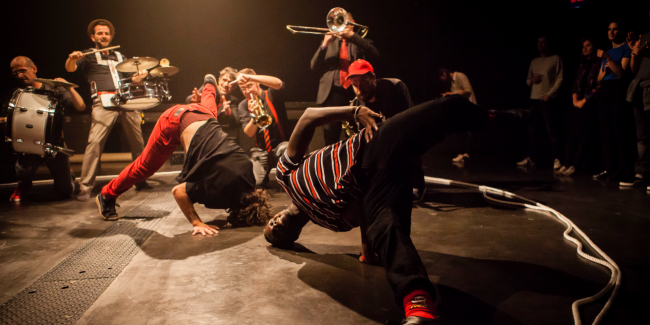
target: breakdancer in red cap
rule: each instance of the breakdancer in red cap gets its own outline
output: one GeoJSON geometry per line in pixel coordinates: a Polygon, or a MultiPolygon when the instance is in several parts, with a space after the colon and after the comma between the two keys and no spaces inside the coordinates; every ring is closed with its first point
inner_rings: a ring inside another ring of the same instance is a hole
{"type": "MultiPolygon", "coordinates": [[[[276,169],[278,182],[292,199],[293,205],[271,218],[264,231],[265,238],[276,247],[290,248],[300,235],[302,229],[309,221],[335,232],[348,231],[359,226],[368,246],[362,244],[363,257],[368,261],[375,257],[384,268],[398,304],[404,307],[406,317],[401,324],[444,324],[432,303],[436,293],[410,236],[411,223],[413,166],[420,156],[450,133],[465,131],[479,131],[509,123],[515,123],[525,118],[524,112],[489,112],[458,94],[414,106],[378,124],[379,114],[365,105],[321,108],[308,108],[297,123],[286,150],[281,156],[276,169]],[[363,130],[350,138],[309,153],[307,151],[316,127],[337,121],[356,122],[363,130]]],[[[358,96],[371,99],[364,90],[364,83],[373,86],[374,74],[350,75],[358,96]]],[[[363,100],[366,105],[372,106],[372,100],[363,100]]],[[[379,92],[371,96],[377,98],[379,92]]]]}

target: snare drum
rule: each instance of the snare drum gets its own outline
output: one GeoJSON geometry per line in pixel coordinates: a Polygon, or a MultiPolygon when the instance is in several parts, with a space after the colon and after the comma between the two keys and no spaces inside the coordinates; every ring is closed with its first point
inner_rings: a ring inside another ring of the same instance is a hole
{"type": "Polygon", "coordinates": [[[19,89],[15,91],[9,103],[8,112],[7,137],[10,138],[14,151],[23,153],[36,154],[42,156],[54,156],[62,144],[63,108],[57,108],[58,102],[53,91],[34,89],[32,86],[25,89],[19,89]]]}
{"type": "Polygon", "coordinates": [[[114,97],[115,104],[125,110],[145,110],[157,106],[163,101],[168,101],[171,99],[166,80],[160,80],[156,81],[145,81],[142,83],[135,84],[131,83],[126,83],[118,89],[114,97]]]}

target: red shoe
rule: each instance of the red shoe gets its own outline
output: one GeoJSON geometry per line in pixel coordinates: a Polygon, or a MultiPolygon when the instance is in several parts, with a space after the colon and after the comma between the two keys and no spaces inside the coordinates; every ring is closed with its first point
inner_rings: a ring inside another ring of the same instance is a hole
{"type": "Polygon", "coordinates": [[[20,199],[21,193],[21,192],[20,188],[16,188],[12,195],[11,196],[9,200],[11,201],[9,202],[20,202],[21,198],[20,199]]]}

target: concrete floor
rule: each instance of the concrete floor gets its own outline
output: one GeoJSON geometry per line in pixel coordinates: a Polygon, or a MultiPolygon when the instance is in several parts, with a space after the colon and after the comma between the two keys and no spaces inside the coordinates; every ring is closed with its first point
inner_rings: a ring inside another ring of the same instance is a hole
{"type": "MultiPolygon", "coordinates": [[[[382,324],[399,322],[404,315],[396,305],[382,269],[358,263],[360,236],[358,230],[347,233],[333,233],[312,224],[306,227],[294,250],[283,250],[270,247],[262,237],[262,227],[225,229],[213,237],[191,236],[191,227],[177,207],[161,223],[130,263],[77,323],[86,324],[382,324]]],[[[610,278],[607,269],[587,262],[577,256],[574,245],[562,238],[564,225],[545,214],[491,206],[480,195],[462,190],[438,187],[427,194],[426,203],[414,205],[412,238],[439,293],[436,304],[450,324],[572,324],[571,305],[574,300],[592,295],[601,290],[610,278]]],[[[556,179],[550,170],[520,171],[509,162],[493,157],[474,158],[462,170],[450,164],[450,157],[427,155],[424,159],[427,175],[494,186],[537,200],[560,211],[573,221],[622,268],[624,279],[623,286],[605,324],[639,324],[650,300],[647,296],[650,276],[650,195],[645,189],[619,190],[615,184],[599,183],[586,176],[556,179]]],[[[40,186],[20,205],[8,204],[9,188],[0,191],[0,304],[4,303],[37,279],[90,239],[98,236],[112,223],[101,220],[94,202],[48,201],[49,186],[40,186]]],[[[144,200],[152,191],[137,192],[131,190],[121,197],[118,211],[124,213],[144,200]]],[[[221,210],[198,208],[203,220],[223,226],[226,214],[221,210]]],[[[168,192],[175,183],[172,176],[153,177],[154,191],[168,192]]],[[[584,323],[590,323],[604,304],[602,300],[581,309],[584,323]]],[[[284,193],[272,191],[274,210],[281,210],[290,202],[284,193]]],[[[115,172],[123,165],[105,166],[105,173],[115,172]]]]}

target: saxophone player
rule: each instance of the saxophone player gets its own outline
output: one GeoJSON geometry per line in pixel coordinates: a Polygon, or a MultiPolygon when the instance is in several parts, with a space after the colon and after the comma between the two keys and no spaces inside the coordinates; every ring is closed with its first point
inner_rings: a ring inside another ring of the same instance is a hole
{"type": "Polygon", "coordinates": [[[248,68],[240,70],[237,77],[231,84],[238,84],[245,98],[238,106],[238,115],[245,134],[255,140],[256,147],[251,149],[251,153],[257,185],[265,187],[269,180],[269,171],[278,162],[274,151],[281,143],[287,141],[290,135],[287,131],[288,120],[284,102],[284,83],[277,77],[262,75],[257,75],[253,69],[248,68]],[[270,124],[262,123],[260,117],[263,113],[267,116],[262,119],[272,120],[270,124]],[[261,85],[268,87],[268,89],[262,89],[261,85]]]}

